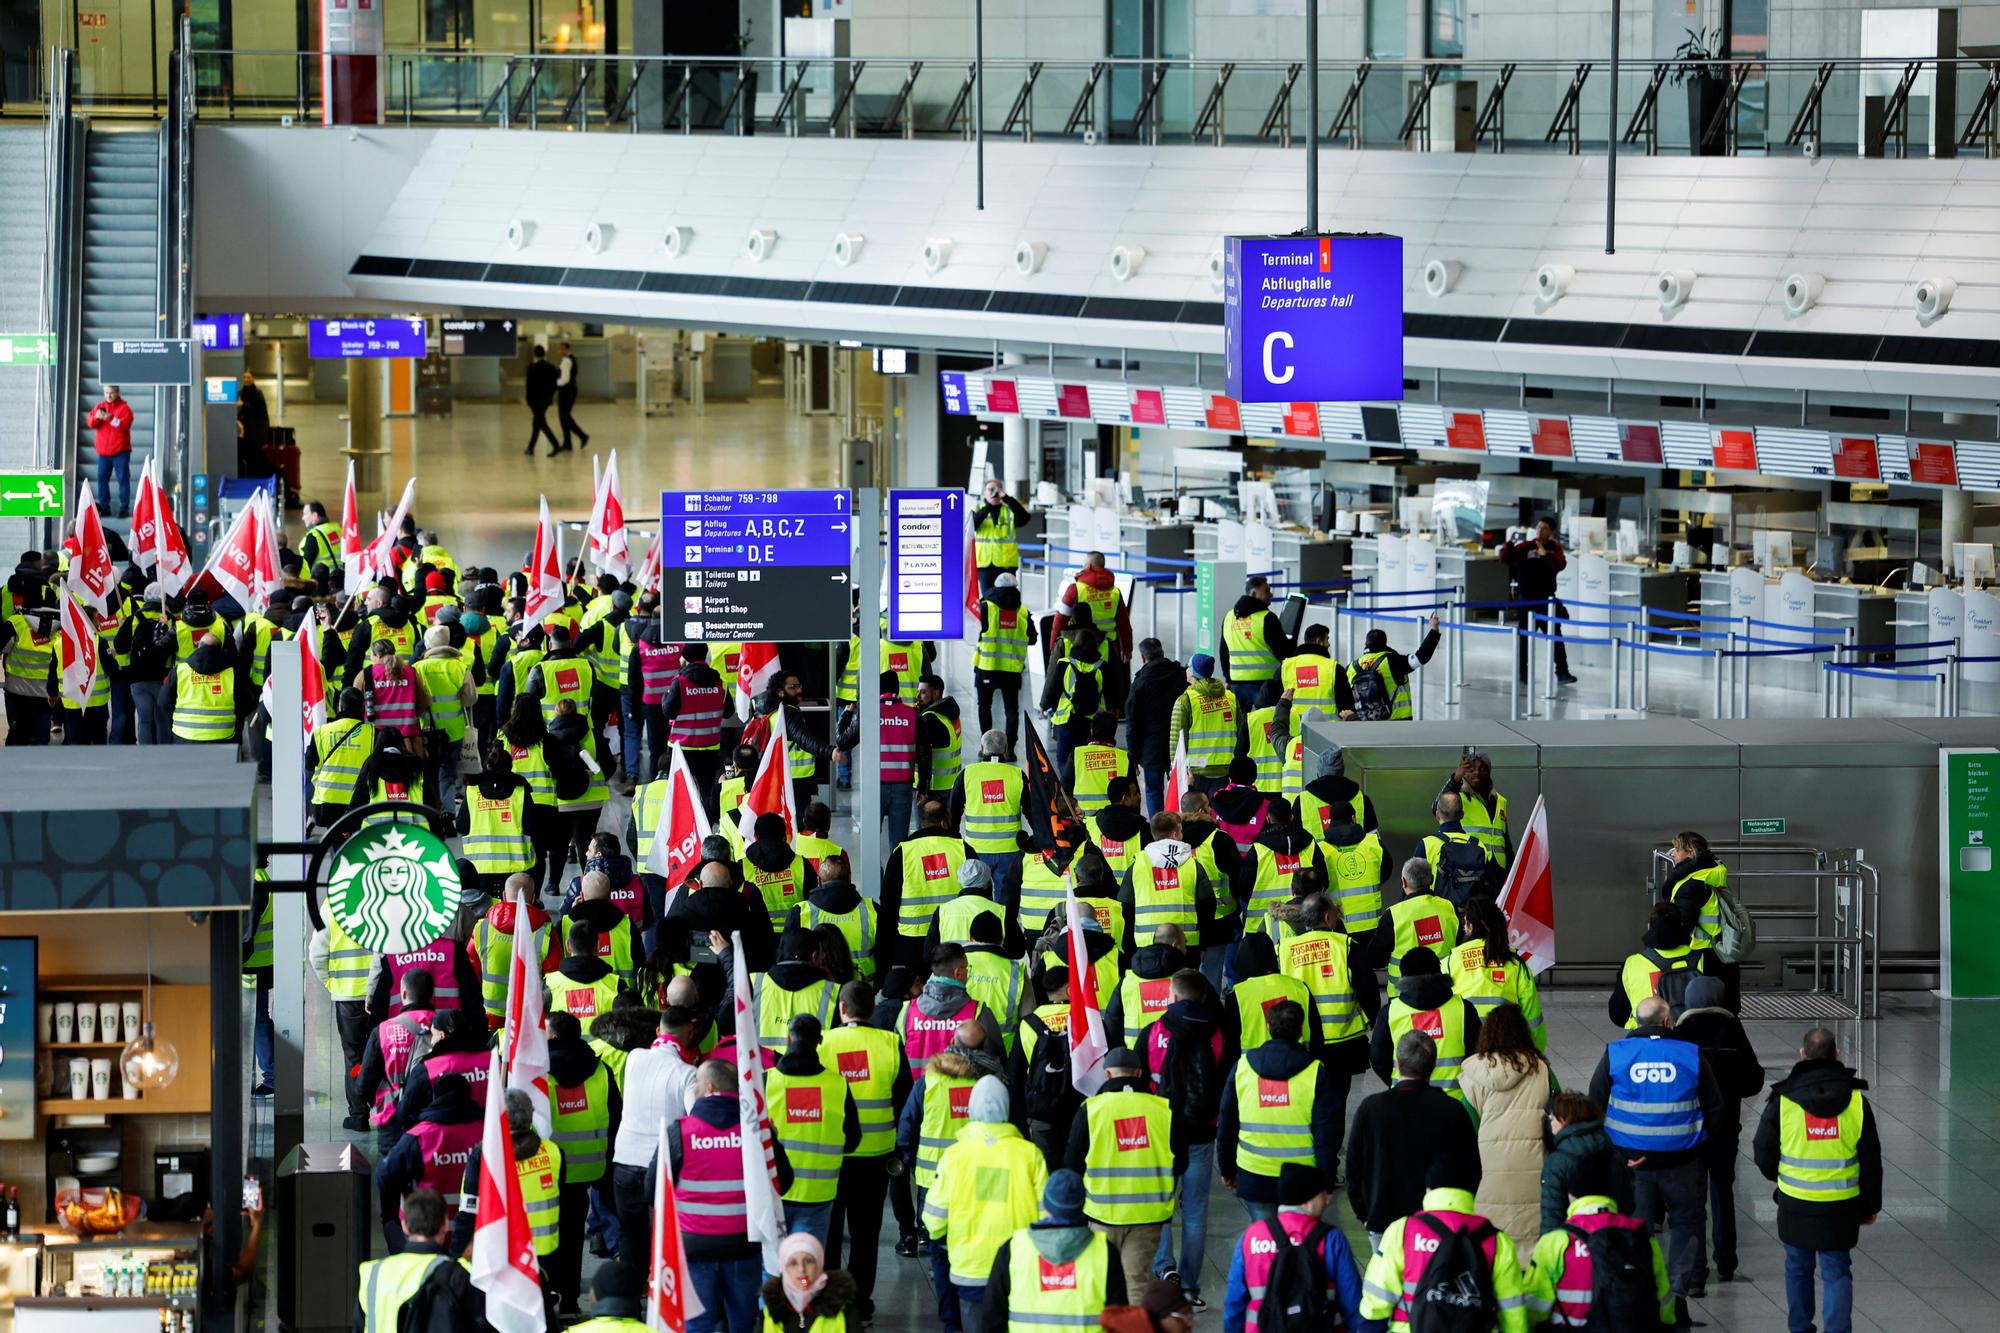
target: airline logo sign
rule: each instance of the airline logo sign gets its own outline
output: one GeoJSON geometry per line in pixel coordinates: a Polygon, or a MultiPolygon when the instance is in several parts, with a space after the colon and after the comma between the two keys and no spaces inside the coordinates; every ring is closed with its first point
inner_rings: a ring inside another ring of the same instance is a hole
{"type": "Polygon", "coordinates": [[[1226,393],[1240,403],[1392,402],[1403,397],[1402,318],[1402,240],[1397,236],[1230,237],[1225,241],[1224,330],[1226,393]]]}

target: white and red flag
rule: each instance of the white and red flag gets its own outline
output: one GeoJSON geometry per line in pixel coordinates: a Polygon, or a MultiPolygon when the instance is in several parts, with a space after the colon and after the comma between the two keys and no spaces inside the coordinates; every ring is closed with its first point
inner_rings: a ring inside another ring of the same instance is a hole
{"type": "Polygon", "coordinates": [[[260,488],[233,520],[202,574],[249,611],[261,612],[268,607],[272,595],[282,584],[282,575],[277,564],[275,543],[269,530],[270,521],[266,492],[260,488]]]}
{"type": "MultiPolygon", "coordinates": [[[[656,1172],[650,1282],[646,1326],[658,1333],[687,1333],[688,1321],[706,1311],[691,1281],[669,1171],[663,1167],[656,1172]]],[[[662,1164],[670,1162],[667,1117],[660,1117],[656,1160],[662,1164]]]]}
{"type": "Polygon", "coordinates": [[[1083,923],[1086,915],[1076,897],[1073,878],[1065,877],[1067,928],[1067,964],[1070,977],[1068,1034],[1072,1086],[1086,1098],[1099,1090],[1107,1080],[1108,1040],[1100,999],[1095,995],[1096,979],[1087,948],[1083,923]]]}
{"type": "Polygon", "coordinates": [[[76,596],[65,588],[62,598],[60,625],[61,651],[60,690],[65,701],[77,709],[86,708],[100,669],[99,642],[96,627],[76,596]]]}
{"type": "Polygon", "coordinates": [[[626,527],[616,453],[614,449],[610,455],[596,486],[587,534],[587,546],[589,562],[601,572],[612,573],[622,580],[630,576],[629,532],[626,527]]]}
{"type": "Polygon", "coordinates": [[[340,530],[340,553],[343,572],[343,593],[352,596],[366,583],[364,560],[366,552],[361,536],[354,463],[350,458],[345,485],[340,530]]]}
{"type": "Polygon", "coordinates": [[[77,514],[71,531],[78,549],[71,559],[66,575],[66,588],[75,597],[101,615],[108,610],[110,593],[116,580],[116,573],[105,538],[98,509],[90,483],[85,479],[80,483],[77,514]]]}
{"type": "Polygon", "coordinates": [[[1166,791],[1164,795],[1165,809],[1169,811],[1180,812],[1188,795],[1192,790],[1192,777],[1187,744],[1187,736],[1184,731],[1179,737],[1166,791]]]}
{"type": "Polygon", "coordinates": [[[395,544],[403,523],[413,505],[415,481],[414,476],[407,481],[394,514],[380,524],[377,536],[361,554],[359,564],[361,574],[359,584],[374,582],[396,574],[395,544]]]}
{"type": "Polygon", "coordinates": [[[737,694],[736,705],[739,720],[748,720],[754,700],[762,695],[779,669],[779,653],[776,643],[748,642],[740,646],[735,682],[737,694]]]}
{"type": "MultiPolygon", "coordinates": [[[[546,1136],[552,1132],[550,1100],[550,1055],[544,1019],[540,953],[527,911],[516,911],[505,1023],[507,1059],[506,1088],[523,1090],[534,1104],[534,1122],[538,1134],[546,1136]]],[[[553,930],[553,922],[543,928],[553,930]]]]}
{"type": "Polygon", "coordinates": [[[799,817],[789,770],[789,742],[785,724],[785,711],[781,706],[770,714],[771,727],[769,739],[752,782],[745,792],[738,815],[738,823],[744,842],[754,841],[754,824],[759,816],[766,813],[777,813],[783,816],[786,828],[785,839],[789,843],[795,835],[799,817]]]}
{"type": "Polygon", "coordinates": [[[783,1207],[776,1179],[775,1140],[766,1099],[762,1047],[752,1004],[752,990],[741,932],[732,932],[735,1035],[739,1101],[739,1126],[743,1156],[747,1238],[761,1243],[766,1272],[779,1272],[777,1251],[785,1229],[783,1207]]]}
{"type": "Polygon", "coordinates": [[[539,625],[564,605],[565,595],[560,552],[560,535],[550,516],[547,500],[544,495],[540,501],[539,520],[526,572],[527,582],[521,626],[529,628],[539,625]]]}
{"type": "Polygon", "coordinates": [[[1499,904],[1507,918],[1509,942],[1528,964],[1532,973],[1538,976],[1556,963],[1553,887],[1545,803],[1538,797],[1523,835],[1516,848],[1499,904]]]}
{"type": "Polygon", "coordinates": [[[502,1051],[497,1045],[492,1054],[485,1113],[477,1194],[477,1219],[471,1247],[471,1284],[485,1295],[485,1320],[497,1333],[546,1333],[546,1314],[530,1224],[514,1159],[502,1087],[502,1051]]]}
{"type": "Polygon", "coordinates": [[[663,538],[654,538],[634,580],[635,585],[640,593],[652,592],[657,594],[660,590],[662,575],[662,554],[664,543],[663,538]]]}
{"type": "Polygon", "coordinates": [[[159,459],[156,455],[141,472],[131,520],[131,544],[133,559],[143,569],[152,572],[167,596],[180,596],[194,576],[187,547],[158,478],[159,459]]]}
{"type": "Polygon", "coordinates": [[[704,806],[679,742],[672,744],[666,796],[660,803],[659,822],[653,834],[645,869],[662,876],[666,884],[665,909],[670,909],[687,876],[702,859],[700,847],[711,831],[704,806]]]}

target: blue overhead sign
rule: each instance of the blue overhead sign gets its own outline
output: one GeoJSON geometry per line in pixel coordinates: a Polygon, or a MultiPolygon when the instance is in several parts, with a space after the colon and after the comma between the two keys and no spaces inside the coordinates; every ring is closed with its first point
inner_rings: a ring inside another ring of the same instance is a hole
{"type": "Polygon", "coordinates": [[[315,358],[349,359],[354,358],[423,358],[427,352],[426,321],[421,318],[368,318],[341,320],[310,320],[308,328],[308,354],[315,358]]]}
{"type": "Polygon", "coordinates": [[[1399,401],[1402,396],[1402,239],[1378,234],[1228,238],[1225,250],[1224,324],[1226,393],[1241,403],[1399,401]]]}
{"type": "Polygon", "coordinates": [[[831,641],[848,637],[852,522],[850,498],[845,490],[662,492],[662,589],[663,617],[670,639],[711,641],[831,641]]]}
{"type": "Polygon", "coordinates": [[[889,592],[890,638],[898,641],[959,638],[963,632],[966,583],[964,525],[968,496],[960,490],[892,490],[889,495],[889,592]]]}
{"type": "Polygon", "coordinates": [[[243,349],[246,317],[240,314],[214,314],[195,317],[191,325],[194,339],[204,350],[233,351],[243,349]]]}

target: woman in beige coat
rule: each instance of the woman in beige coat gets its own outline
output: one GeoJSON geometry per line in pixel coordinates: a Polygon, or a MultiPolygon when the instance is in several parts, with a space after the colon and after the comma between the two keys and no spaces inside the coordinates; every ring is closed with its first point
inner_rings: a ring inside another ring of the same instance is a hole
{"type": "Polygon", "coordinates": [[[1548,1100],[1556,1086],[1548,1063],[1536,1050],[1530,1029],[1519,1007],[1504,1003],[1483,1014],[1476,1052],[1464,1059],[1459,1086],[1477,1118],[1482,1180],[1476,1196],[1478,1210],[1511,1238],[1518,1252],[1531,1252],[1539,1238],[1540,1185],[1544,1154],[1543,1122],[1548,1100]]]}

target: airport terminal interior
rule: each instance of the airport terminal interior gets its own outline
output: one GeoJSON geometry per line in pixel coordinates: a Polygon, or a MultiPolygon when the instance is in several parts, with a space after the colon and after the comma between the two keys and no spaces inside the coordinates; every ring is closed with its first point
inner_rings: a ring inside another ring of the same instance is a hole
{"type": "Polygon", "coordinates": [[[23,5],[0,52],[0,697],[0,1332],[619,1328],[986,1333],[1411,1328],[1446,1219],[1494,1218],[1473,1328],[1585,1327],[1616,1248],[1562,1230],[1572,1196],[1610,1192],[1661,1246],[1632,1328],[1990,1330],[2000,1309],[2000,804],[2000,6],[1817,0],[722,0],[703,3],[23,5]],[[857,1213],[879,1232],[872,1278],[796,1293],[735,1106],[786,1148],[790,1221],[852,1271],[857,1213]],[[1265,1301],[1273,1228],[1308,1200],[1349,1257],[1308,1259],[1314,1325],[1265,1301]],[[836,1039],[848,980],[913,1094],[836,1039]],[[510,1131],[497,1086],[550,1043],[532,1132],[510,1131]],[[465,1207],[443,1243],[404,1234],[422,1185],[465,1207]],[[1558,1137],[1557,1110],[1605,1121],[1587,1171],[1558,1137]],[[1033,1237],[1076,1212],[1109,1235],[1051,1256],[1033,1237]],[[1410,1033],[1439,1061],[1428,1088],[1392,1087],[1410,1033]],[[1449,1122],[1399,1136],[1384,1124],[1421,1091],[1449,1122]],[[513,967],[516,879],[545,964],[513,967]],[[868,1131],[847,1143],[817,1115],[822,1086],[868,1131]],[[462,1168],[504,1142],[518,1189],[462,1168]],[[1271,1029],[1303,995],[1301,1064],[1271,1029]]]}

